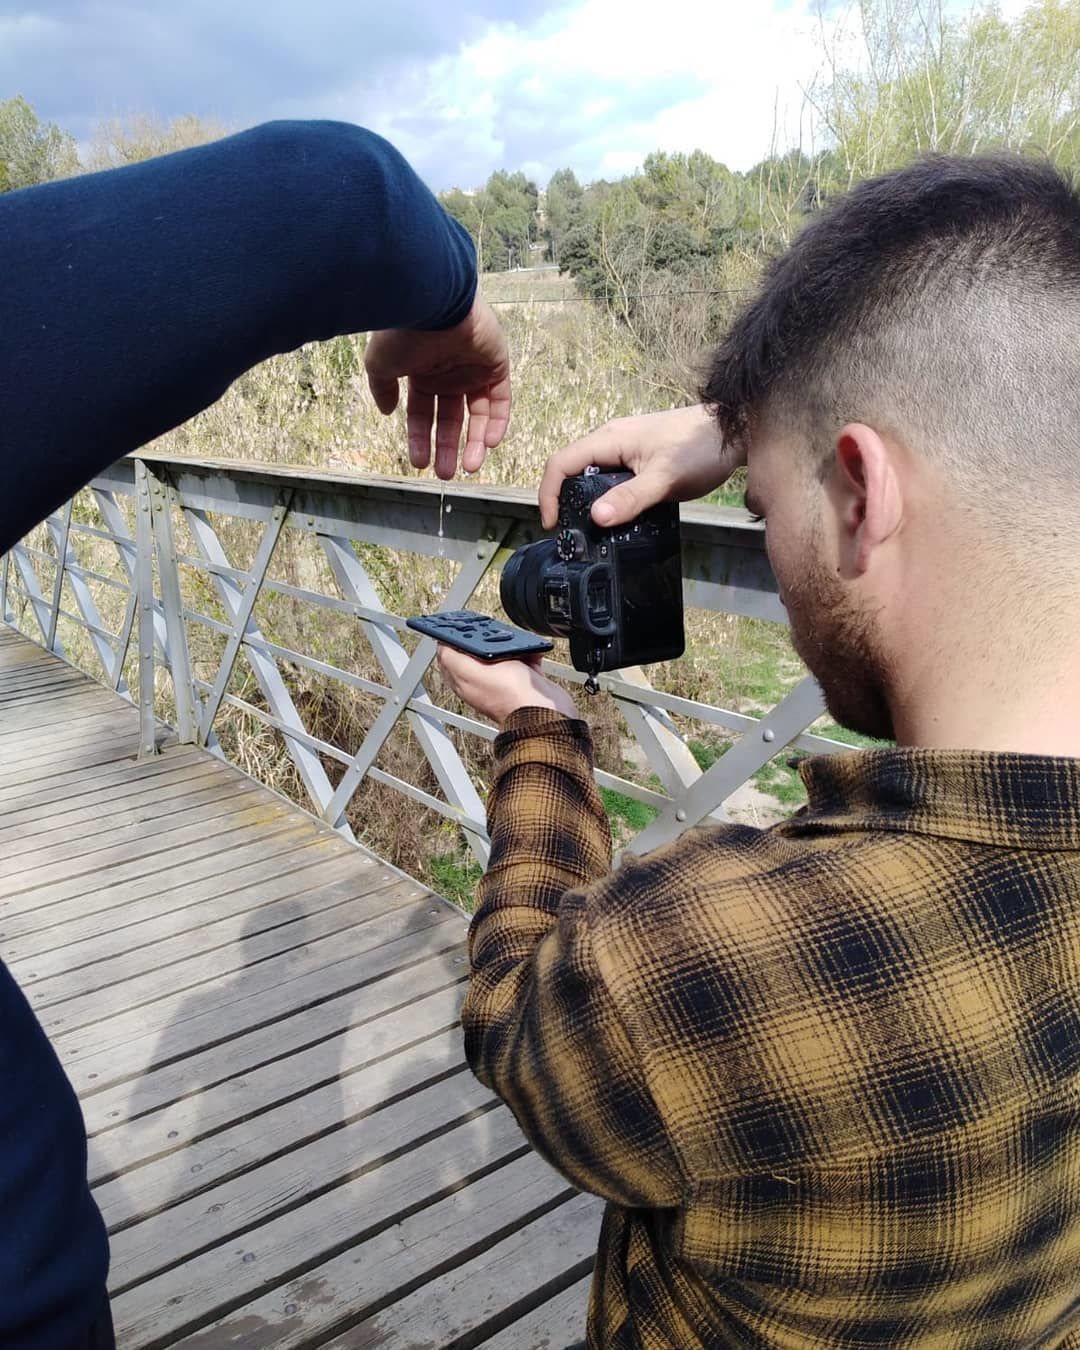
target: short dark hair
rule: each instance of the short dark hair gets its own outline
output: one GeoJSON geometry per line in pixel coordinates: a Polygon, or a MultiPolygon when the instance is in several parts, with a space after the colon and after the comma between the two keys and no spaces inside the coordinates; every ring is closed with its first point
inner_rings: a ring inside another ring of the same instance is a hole
{"type": "Polygon", "coordinates": [[[1076,489],[1080,482],[1080,196],[1069,179],[1047,162],[1008,153],[974,157],[926,157],[899,171],[864,181],[816,216],[768,269],[761,290],[739,315],[713,357],[703,392],[728,442],[747,442],[760,422],[804,432],[823,465],[844,422],[860,420],[898,435],[914,448],[966,477],[1023,473],[1045,485],[1047,472],[1076,489]]]}

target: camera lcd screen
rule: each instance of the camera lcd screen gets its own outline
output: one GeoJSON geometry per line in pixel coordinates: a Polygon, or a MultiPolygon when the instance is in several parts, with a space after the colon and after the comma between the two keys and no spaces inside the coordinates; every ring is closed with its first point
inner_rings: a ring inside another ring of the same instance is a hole
{"type": "Polygon", "coordinates": [[[684,649],[681,558],[677,534],[673,531],[659,536],[663,541],[658,555],[656,543],[649,547],[622,547],[619,552],[619,581],[621,593],[621,648],[633,664],[672,659],[681,655],[684,649]]]}

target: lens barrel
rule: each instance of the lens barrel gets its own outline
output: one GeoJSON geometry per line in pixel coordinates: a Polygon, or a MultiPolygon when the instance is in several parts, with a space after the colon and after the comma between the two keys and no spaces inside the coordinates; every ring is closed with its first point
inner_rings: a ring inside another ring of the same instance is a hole
{"type": "Polygon", "coordinates": [[[561,636],[565,630],[553,628],[548,618],[543,589],[545,578],[550,568],[559,562],[555,541],[549,539],[539,541],[516,550],[504,566],[500,582],[500,596],[503,609],[512,623],[535,633],[547,636],[561,636]]]}

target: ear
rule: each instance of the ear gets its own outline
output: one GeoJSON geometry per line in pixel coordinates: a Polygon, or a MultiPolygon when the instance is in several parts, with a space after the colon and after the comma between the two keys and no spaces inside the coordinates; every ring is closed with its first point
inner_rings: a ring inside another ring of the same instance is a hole
{"type": "Polygon", "coordinates": [[[844,425],[837,437],[833,470],[828,490],[838,517],[843,570],[859,576],[868,570],[875,552],[892,537],[901,524],[903,498],[897,453],[873,428],[861,423],[844,425]]]}

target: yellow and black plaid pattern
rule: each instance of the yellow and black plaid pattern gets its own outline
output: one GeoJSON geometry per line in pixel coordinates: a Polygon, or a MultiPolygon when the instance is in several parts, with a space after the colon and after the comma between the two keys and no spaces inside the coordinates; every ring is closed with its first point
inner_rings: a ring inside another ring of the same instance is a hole
{"type": "Polygon", "coordinates": [[[497,769],[488,811],[493,847],[471,933],[472,981],[463,1017],[469,1063],[509,1103],[533,1143],[577,1185],[609,1199],[589,1313],[588,1345],[609,1350],[710,1347],[894,1347],[901,1350],[1018,1350],[1080,1347],[1080,760],[890,749],[810,761],[803,767],[810,807],[772,830],[710,826],[610,874],[610,831],[590,774],[591,750],[586,724],[528,708],[515,714],[496,743],[497,769]]]}

